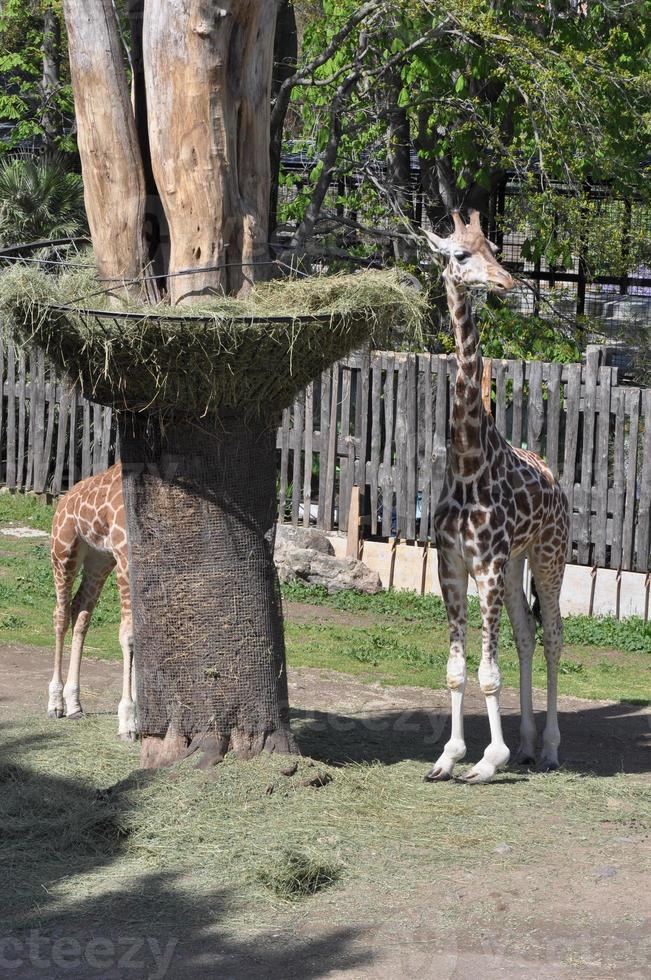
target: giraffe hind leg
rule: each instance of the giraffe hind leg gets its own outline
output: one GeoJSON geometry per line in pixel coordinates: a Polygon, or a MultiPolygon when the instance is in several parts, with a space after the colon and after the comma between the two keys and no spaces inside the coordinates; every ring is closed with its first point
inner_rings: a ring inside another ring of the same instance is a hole
{"type": "Polygon", "coordinates": [[[532,674],[533,658],[536,641],[536,628],[535,619],[527,601],[523,588],[523,577],[524,557],[519,557],[509,560],[505,573],[505,604],[511,624],[519,660],[520,676],[520,709],[521,713],[520,734],[520,744],[514,760],[520,765],[531,766],[535,764],[537,734],[532,697],[532,674]]]}
{"type": "Polygon", "coordinates": [[[561,658],[563,641],[563,626],[559,601],[565,562],[564,552],[551,556],[541,547],[532,551],[531,558],[532,570],[539,598],[543,629],[543,641],[547,672],[547,709],[541,758],[538,767],[542,771],[550,771],[559,767],[558,752],[560,742],[560,734],[557,711],[557,683],[559,662],[561,658]]]}
{"type": "Polygon", "coordinates": [[[75,720],[84,716],[80,701],[80,669],[84,643],[92,615],[106,580],[115,563],[112,557],[98,552],[91,552],[85,558],[81,582],[72,602],[71,613],[73,633],[68,673],[63,692],[67,719],[75,720]]]}

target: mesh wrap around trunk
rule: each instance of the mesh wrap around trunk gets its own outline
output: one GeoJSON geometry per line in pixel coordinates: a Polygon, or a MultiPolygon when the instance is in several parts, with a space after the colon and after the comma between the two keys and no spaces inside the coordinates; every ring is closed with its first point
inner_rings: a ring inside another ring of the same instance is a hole
{"type": "Polygon", "coordinates": [[[280,592],[273,557],[276,510],[276,471],[275,428],[266,426],[248,427],[240,420],[229,418],[171,424],[164,430],[140,417],[124,416],[121,426],[121,451],[128,532],[140,732],[146,735],[163,735],[169,730],[188,738],[208,730],[235,744],[239,738],[261,747],[270,734],[288,730],[287,686],[280,592]]]}

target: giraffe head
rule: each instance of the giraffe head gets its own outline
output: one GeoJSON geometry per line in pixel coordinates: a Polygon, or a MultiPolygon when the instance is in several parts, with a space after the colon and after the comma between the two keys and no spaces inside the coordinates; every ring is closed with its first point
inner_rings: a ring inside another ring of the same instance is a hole
{"type": "Polygon", "coordinates": [[[479,211],[473,210],[469,212],[469,223],[466,225],[458,211],[451,212],[455,228],[449,237],[441,238],[432,232],[424,231],[429,244],[434,254],[447,258],[446,274],[456,282],[471,287],[487,287],[492,290],[502,292],[512,289],[515,285],[512,275],[496,260],[496,246],[485,237],[481,229],[479,211]]]}

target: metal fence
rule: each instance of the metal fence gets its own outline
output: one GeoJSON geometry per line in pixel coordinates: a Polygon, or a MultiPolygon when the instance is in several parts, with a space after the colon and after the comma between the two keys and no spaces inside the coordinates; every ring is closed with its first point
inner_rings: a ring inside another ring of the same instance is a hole
{"type": "MultiPolygon", "coordinates": [[[[622,198],[607,187],[587,183],[581,196],[561,184],[552,186],[552,198],[558,206],[549,235],[556,243],[571,242],[574,249],[568,264],[554,266],[544,259],[529,259],[523,246],[529,235],[527,213],[536,210],[535,199],[542,191],[534,174],[525,184],[519,175],[508,174],[492,195],[485,218],[488,234],[500,246],[504,264],[528,284],[531,289],[518,291],[506,300],[524,314],[533,313],[549,320],[587,328],[587,342],[595,335],[629,346],[646,343],[651,326],[651,260],[648,243],[651,238],[651,204],[644,200],[622,198]]],[[[323,209],[323,214],[356,221],[358,216],[351,203],[365,187],[365,173],[346,173],[334,181],[323,209]]],[[[283,168],[295,183],[282,189],[281,200],[286,204],[310,184],[310,174],[315,162],[311,154],[296,154],[283,157],[283,168]]],[[[412,153],[411,186],[411,211],[417,224],[426,223],[426,208],[418,158],[412,153]]],[[[349,247],[360,242],[354,226],[341,228],[342,245],[349,247]]],[[[612,352],[611,363],[626,365],[629,359],[612,352]]],[[[545,210],[551,210],[548,199],[545,210]]]]}
{"type": "MultiPolygon", "coordinates": [[[[425,541],[432,536],[432,517],[443,481],[455,359],[442,355],[375,352],[352,356],[328,369],[285,411],[277,439],[279,455],[279,505],[282,520],[345,531],[354,486],[361,489],[364,535],[425,541]]],[[[591,351],[584,364],[502,361],[486,362],[493,413],[500,431],[514,444],[542,453],[561,481],[570,502],[572,517],[571,559],[585,565],[648,571],[651,507],[651,390],[618,385],[617,370],[600,364],[598,351],[591,351]]],[[[112,410],[92,404],[56,376],[41,351],[22,352],[6,339],[0,339],[0,481],[12,490],[61,493],[85,476],[102,471],[117,457],[116,433],[112,410]]]]}

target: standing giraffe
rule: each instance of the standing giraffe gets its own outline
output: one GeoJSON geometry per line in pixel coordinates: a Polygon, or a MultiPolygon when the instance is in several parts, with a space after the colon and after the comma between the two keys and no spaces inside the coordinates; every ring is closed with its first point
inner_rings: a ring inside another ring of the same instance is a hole
{"type": "Polygon", "coordinates": [[[450,779],[455,764],[465,756],[463,709],[466,669],[467,584],[469,574],[476,580],[482,617],[482,653],[477,677],[486,699],[491,741],[482,758],[465,777],[468,782],[487,782],[509,761],[510,753],[503,739],[499,707],[501,679],[498,663],[498,638],[502,608],[505,604],[511,621],[520,664],[521,723],[518,762],[531,765],[535,760],[536,732],[532,699],[532,661],[536,638],[535,621],[522,588],[524,559],[528,556],[541,608],[547,673],[547,713],[539,769],[547,771],[558,767],[557,672],[562,649],[562,624],[559,603],[569,531],[569,510],[565,494],[542,458],[531,452],[508,445],[482,404],[482,363],[478,332],[473,319],[468,291],[471,287],[485,287],[502,292],[512,289],[515,281],[495,258],[496,248],[482,234],[478,212],[472,210],[468,226],[457,212],[453,212],[454,230],[448,239],[426,233],[433,252],[448,259],[444,277],[455,340],[457,371],[453,400],[451,431],[444,484],[434,518],[440,582],[449,622],[450,646],[446,680],[451,696],[451,736],[426,779],[432,781],[450,779]]]}
{"type": "Polygon", "coordinates": [[[51,551],[57,604],[54,611],[55,643],[54,674],[49,686],[48,716],[79,719],[83,714],[79,698],[79,675],[84,642],[92,614],[108,575],[116,567],[121,606],[121,621],[119,637],[123,655],[123,679],[122,696],[118,707],[119,737],[132,740],[136,735],[135,687],[133,669],[133,637],[121,465],[117,463],[101,474],[85,479],[72,488],[59,502],[53,521],[51,551]],[[73,633],[69,667],[65,688],[62,681],[62,661],[65,636],[71,621],[73,633]],[[75,596],[71,599],[74,582],[81,567],[82,577],[75,596]]]}

